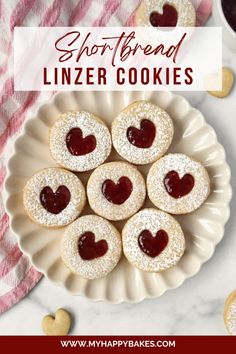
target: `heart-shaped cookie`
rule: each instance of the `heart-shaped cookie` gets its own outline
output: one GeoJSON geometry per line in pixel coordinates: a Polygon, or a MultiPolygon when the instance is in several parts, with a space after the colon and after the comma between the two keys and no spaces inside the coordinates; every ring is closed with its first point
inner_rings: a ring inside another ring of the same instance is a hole
{"type": "Polygon", "coordinates": [[[170,196],[177,199],[182,197],[190,193],[194,186],[194,177],[190,174],[185,174],[181,179],[179,176],[178,172],[177,172],[173,170],[173,171],[168,172],[164,179],[164,183],[166,190],[170,196]]]}
{"type": "Polygon", "coordinates": [[[58,309],[55,314],[55,317],[51,315],[47,315],[43,318],[42,322],[42,326],[43,332],[47,335],[59,335],[57,336],[63,335],[67,335],[70,329],[71,325],[71,317],[69,313],[66,310],[62,309],[58,309]]]}
{"type": "Polygon", "coordinates": [[[109,179],[104,181],[102,185],[102,192],[106,199],[110,202],[114,204],[120,205],[124,203],[130,196],[132,192],[133,188],[133,187],[132,183],[128,177],[123,176],[119,179],[118,183],[116,183],[109,179]]]}
{"type": "Polygon", "coordinates": [[[107,253],[108,249],[108,245],[106,240],[100,240],[97,242],[95,242],[95,236],[93,232],[89,231],[87,231],[80,236],[78,242],[78,250],[79,254],[83,260],[90,260],[104,256],[107,253]]]}
{"type": "Polygon", "coordinates": [[[156,134],[156,130],[155,125],[151,121],[147,119],[143,119],[140,124],[140,129],[133,127],[132,126],[127,129],[127,138],[130,143],[135,146],[139,148],[147,148],[151,147],[156,134]]]}
{"type": "Polygon", "coordinates": [[[151,232],[148,230],[143,230],[140,234],[138,238],[138,240],[139,246],[144,253],[153,258],[157,257],[166,247],[168,243],[169,238],[167,232],[163,230],[159,230],[154,237],[151,232]]]}
{"type": "MultiPolygon", "coordinates": [[[[221,98],[227,97],[230,93],[232,89],[234,82],[234,75],[231,69],[227,68],[228,67],[223,67],[222,70],[222,89],[219,91],[208,90],[208,91],[211,95],[216,97],[221,98]]],[[[206,81],[206,88],[213,85],[214,82],[218,82],[217,81],[219,78],[219,74],[217,73],[215,74],[211,74],[207,76],[206,81]]]]}
{"type": "Polygon", "coordinates": [[[66,142],[67,148],[72,155],[75,156],[82,156],[90,153],[95,150],[96,146],[96,139],[94,135],[89,135],[85,137],[83,137],[82,130],[79,128],[72,128],[68,133],[66,137],[66,142]]]}
{"type": "Polygon", "coordinates": [[[71,198],[71,194],[69,190],[66,186],[62,185],[57,188],[57,189],[55,193],[53,191],[50,186],[45,186],[42,190],[40,194],[40,201],[42,206],[50,213],[54,214],[58,214],[63,210],[66,208],[69,203],[71,198]]]}

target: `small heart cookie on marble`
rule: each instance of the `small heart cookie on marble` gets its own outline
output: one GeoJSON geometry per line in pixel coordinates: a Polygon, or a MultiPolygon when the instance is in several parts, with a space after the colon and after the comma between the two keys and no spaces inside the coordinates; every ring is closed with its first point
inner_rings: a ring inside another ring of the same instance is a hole
{"type": "Polygon", "coordinates": [[[55,335],[53,336],[59,335],[57,336],[63,335],[67,335],[70,329],[71,323],[71,316],[66,310],[62,309],[58,309],[55,313],[55,317],[51,315],[47,315],[43,318],[42,322],[42,326],[43,332],[47,335],[55,335]]]}
{"type": "MultiPolygon", "coordinates": [[[[227,68],[228,67],[223,67],[222,70],[222,89],[218,91],[208,90],[208,91],[211,95],[216,97],[221,98],[227,97],[230,93],[232,89],[234,82],[234,75],[231,69],[227,68]]],[[[217,74],[211,74],[207,79],[207,85],[214,80],[217,79],[217,74]]]]}

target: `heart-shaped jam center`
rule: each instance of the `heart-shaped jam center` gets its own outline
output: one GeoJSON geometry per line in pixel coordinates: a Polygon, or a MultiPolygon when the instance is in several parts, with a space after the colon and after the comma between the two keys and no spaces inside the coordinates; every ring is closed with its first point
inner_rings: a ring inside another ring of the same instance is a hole
{"type": "Polygon", "coordinates": [[[164,183],[166,190],[170,196],[177,199],[182,197],[190,193],[192,190],[194,186],[195,182],[194,177],[190,174],[186,174],[180,179],[178,172],[177,172],[173,170],[173,171],[168,172],[164,179],[164,183]]]}
{"type": "Polygon", "coordinates": [[[97,242],[95,242],[95,236],[93,232],[87,231],[80,236],[78,242],[78,250],[80,257],[84,260],[90,260],[104,256],[107,253],[108,249],[108,245],[106,240],[100,240],[97,242]]]}
{"type": "Polygon", "coordinates": [[[152,26],[155,27],[174,27],[177,25],[178,17],[178,13],[175,7],[167,4],[166,3],[163,7],[163,13],[161,14],[156,11],[151,12],[149,19],[152,26]]]}
{"type": "Polygon", "coordinates": [[[161,229],[157,232],[155,236],[153,236],[151,232],[148,230],[143,230],[140,234],[138,238],[138,243],[141,250],[147,255],[153,258],[157,257],[166,247],[168,243],[169,238],[167,232],[161,229]]]}
{"type": "Polygon", "coordinates": [[[79,128],[72,128],[68,133],[66,137],[66,144],[67,148],[72,155],[76,156],[80,156],[88,154],[92,152],[96,147],[96,139],[94,135],[89,135],[83,138],[83,134],[81,129],[79,128]]]}
{"type": "Polygon", "coordinates": [[[119,179],[118,183],[114,183],[113,181],[109,179],[104,181],[102,185],[102,192],[106,199],[110,202],[114,204],[120,205],[124,203],[129,197],[132,193],[133,187],[132,183],[128,177],[123,176],[119,179]]]}
{"type": "Polygon", "coordinates": [[[62,185],[57,188],[57,189],[55,193],[53,191],[50,186],[46,186],[41,190],[40,197],[40,201],[42,206],[50,213],[54,214],[58,214],[63,210],[66,208],[69,203],[71,198],[71,194],[69,190],[66,186],[62,185]]]}
{"type": "Polygon", "coordinates": [[[152,144],[156,134],[156,130],[155,125],[151,121],[147,119],[143,119],[140,125],[140,129],[133,127],[132,126],[127,129],[127,138],[130,143],[135,146],[139,148],[147,148],[151,147],[152,144]]]}

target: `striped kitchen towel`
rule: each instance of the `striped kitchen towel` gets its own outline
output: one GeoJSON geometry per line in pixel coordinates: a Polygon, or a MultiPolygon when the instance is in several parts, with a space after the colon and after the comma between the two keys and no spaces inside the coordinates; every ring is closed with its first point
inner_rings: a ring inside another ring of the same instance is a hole
{"type": "MultiPolygon", "coordinates": [[[[9,221],[3,205],[3,184],[6,173],[7,160],[11,154],[14,141],[19,133],[23,123],[33,110],[53,94],[49,92],[14,92],[13,71],[13,31],[15,26],[106,26],[133,25],[135,9],[140,5],[140,0],[16,0],[0,1],[0,119],[0,314],[5,311],[17,302],[32,289],[41,277],[41,274],[32,267],[27,258],[19,249],[15,238],[9,228],[9,221]]],[[[211,10],[211,0],[193,0],[194,4],[198,10],[198,23],[202,24],[207,18],[211,10]]]]}

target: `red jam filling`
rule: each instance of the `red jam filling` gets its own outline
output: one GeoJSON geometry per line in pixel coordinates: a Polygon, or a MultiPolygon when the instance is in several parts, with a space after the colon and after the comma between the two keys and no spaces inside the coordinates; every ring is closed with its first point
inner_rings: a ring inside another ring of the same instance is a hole
{"type": "Polygon", "coordinates": [[[166,247],[168,243],[169,238],[167,232],[161,229],[157,232],[155,236],[153,236],[151,232],[148,230],[143,230],[140,234],[138,238],[138,243],[140,248],[144,253],[153,258],[157,257],[166,247]]]}
{"type": "Polygon", "coordinates": [[[94,135],[89,135],[83,138],[82,130],[79,128],[72,128],[68,133],[66,137],[66,144],[69,151],[72,155],[76,156],[80,156],[85,155],[92,152],[96,147],[96,139],[94,135]]]}
{"type": "Polygon", "coordinates": [[[163,7],[163,13],[161,14],[156,11],[153,11],[150,15],[149,19],[152,26],[155,27],[175,27],[177,24],[178,19],[178,15],[177,11],[174,6],[173,6],[166,4],[163,7]]]}
{"type": "Polygon", "coordinates": [[[140,129],[133,127],[129,127],[127,130],[127,138],[130,143],[135,146],[139,148],[147,148],[151,147],[156,134],[156,130],[155,125],[151,121],[147,119],[143,119],[140,125],[140,129]]]}
{"type": "Polygon", "coordinates": [[[40,201],[42,206],[50,213],[54,214],[58,214],[63,210],[66,208],[69,203],[71,198],[71,194],[69,190],[66,186],[62,185],[57,188],[57,189],[55,193],[53,191],[50,186],[46,186],[41,190],[40,197],[40,201]]]}
{"type": "Polygon", "coordinates": [[[195,182],[194,177],[190,174],[185,174],[180,180],[179,176],[178,172],[177,172],[173,170],[173,171],[168,172],[164,179],[164,183],[166,190],[170,196],[177,199],[182,197],[190,193],[194,186],[195,182]]]}
{"type": "Polygon", "coordinates": [[[128,177],[127,177],[122,176],[119,180],[117,184],[113,182],[113,181],[109,179],[104,181],[102,185],[102,192],[106,199],[110,202],[114,204],[120,205],[124,203],[129,197],[132,193],[133,187],[132,183],[128,177]]]}
{"type": "Polygon", "coordinates": [[[108,245],[106,241],[107,240],[100,240],[97,242],[95,242],[95,236],[93,232],[87,231],[80,236],[78,242],[78,250],[80,257],[84,260],[90,260],[104,256],[107,253],[108,249],[108,245]]]}
{"type": "Polygon", "coordinates": [[[225,17],[232,29],[236,32],[236,4],[235,0],[222,0],[222,6],[225,17]]]}

